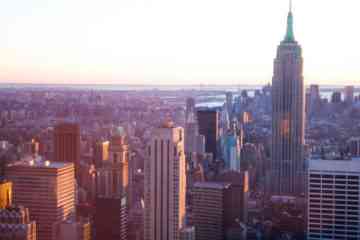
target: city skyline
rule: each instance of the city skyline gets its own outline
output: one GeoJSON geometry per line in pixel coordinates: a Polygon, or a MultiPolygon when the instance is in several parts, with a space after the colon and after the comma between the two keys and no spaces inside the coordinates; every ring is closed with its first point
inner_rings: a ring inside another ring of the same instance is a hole
{"type": "MultiPolygon", "coordinates": [[[[0,39],[0,46],[3,56],[0,66],[0,83],[59,83],[94,84],[146,84],[177,85],[181,83],[186,85],[201,84],[263,84],[271,82],[273,53],[284,31],[284,23],[289,1],[265,2],[260,0],[243,3],[230,0],[225,2],[200,0],[180,2],[159,0],[147,1],[104,1],[77,1],[76,4],[66,0],[60,2],[39,0],[28,1],[19,9],[19,0],[4,4],[0,12],[3,17],[0,27],[4,29],[4,37],[0,39]]],[[[343,4],[321,0],[309,3],[294,0],[295,26],[295,35],[304,48],[304,72],[305,84],[319,84],[354,85],[360,77],[360,71],[356,64],[360,52],[354,51],[354,47],[360,39],[360,34],[353,30],[360,17],[355,13],[358,3],[353,0],[343,4]]]]}

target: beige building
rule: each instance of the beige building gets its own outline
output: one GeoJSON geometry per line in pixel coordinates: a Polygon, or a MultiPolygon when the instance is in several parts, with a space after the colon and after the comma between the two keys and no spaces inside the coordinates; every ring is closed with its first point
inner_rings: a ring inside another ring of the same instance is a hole
{"type": "Polygon", "coordinates": [[[166,121],[162,126],[154,130],[152,138],[147,148],[148,159],[145,163],[145,201],[144,240],[180,240],[180,229],[184,227],[185,213],[186,181],[184,145],[184,130],[180,127],[175,127],[171,121],[166,121]]]}
{"type": "Polygon", "coordinates": [[[8,165],[5,176],[13,182],[13,200],[15,205],[23,205],[29,208],[30,215],[30,219],[36,221],[37,226],[38,240],[45,240],[56,239],[55,230],[58,224],[74,213],[75,193],[75,184],[74,163],[41,161],[43,160],[24,159],[24,160],[8,165]]]}
{"type": "Polygon", "coordinates": [[[100,196],[106,197],[127,195],[128,191],[129,183],[129,147],[126,135],[123,133],[116,133],[112,138],[110,142],[109,149],[109,160],[104,162],[102,165],[102,167],[97,170],[97,195],[100,196]]]}

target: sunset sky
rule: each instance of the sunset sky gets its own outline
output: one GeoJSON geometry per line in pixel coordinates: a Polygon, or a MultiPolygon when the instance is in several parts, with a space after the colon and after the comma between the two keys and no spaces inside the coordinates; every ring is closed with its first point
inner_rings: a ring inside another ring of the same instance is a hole
{"type": "MultiPolygon", "coordinates": [[[[0,10],[0,82],[45,83],[140,84],[263,84],[271,81],[274,59],[277,46],[284,36],[288,9],[288,0],[13,0],[2,2],[0,10]]],[[[295,37],[303,47],[304,59],[304,74],[306,84],[347,84],[360,85],[360,2],[356,0],[294,0],[295,37]]]]}

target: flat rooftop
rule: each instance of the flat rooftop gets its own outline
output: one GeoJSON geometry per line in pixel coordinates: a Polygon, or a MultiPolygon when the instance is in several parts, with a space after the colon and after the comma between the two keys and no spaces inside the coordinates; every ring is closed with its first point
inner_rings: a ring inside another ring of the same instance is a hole
{"type": "Polygon", "coordinates": [[[70,166],[71,165],[73,165],[73,163],[67,162],[57,162],[45,160],[40,157],[34,158],[31,156],[26,156],[20,160],[13,163],[9,164],[10,168],[12,166],[32,167],[55,169],[58,169],[70,166]]]}
{"type": "Polygon", "coordinates": [[[309,170],[316,171],[320,171],[339,172],[345,172],[360,173],[360,160],[355,159],[349,160],[324,160],[319,159],[315,160],[309,160],[309,170]]]}
{"type": "Polygon", "coordinates": [[[230,187],[231,183],[217,182],[196,182],[195,184],[194,182],[194,187],[198,188],[202,188],[219,189],[225,189],[229,187],[230,187]]]}

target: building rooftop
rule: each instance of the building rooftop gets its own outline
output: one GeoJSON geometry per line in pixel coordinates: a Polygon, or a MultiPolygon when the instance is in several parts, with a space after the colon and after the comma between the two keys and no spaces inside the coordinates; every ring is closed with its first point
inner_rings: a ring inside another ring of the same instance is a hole
{"type": "Polygon", "coordinates": [[[360,173],[360,160],[356,160],[355,159],[351,160],[309,160],[309,170],[318,171],[328,171],[335,172],[333,171],[342,172],[353,172],[360,173]]]}
{"type": "Polygon", "coordinates": [[[71,165],[74,163],[66,162],[56,162],[42,159],[41,157],[35,157],[35,158],[31,156],[27,156],[18,161],[14,162],[9,165],[10,167],[14,166],[31,167],[45,168],[56,169],[63,168],[71,165]]]}
{"type": "Polygon", "coordinates": [[[230,187],[231,183],[217,182],[196,182],[195,184],[194,182],[194,187],[200,188],[204,188],[221,189],[225,189],[230,187]]]}

